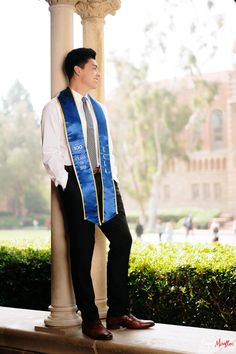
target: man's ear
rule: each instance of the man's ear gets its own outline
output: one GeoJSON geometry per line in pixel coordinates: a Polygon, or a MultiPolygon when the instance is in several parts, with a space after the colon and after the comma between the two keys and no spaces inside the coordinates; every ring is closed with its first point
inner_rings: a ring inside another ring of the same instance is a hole
{"type": "Polygon", "coordinates": [[[81,68],[80,67],[76,65],[75,67],[74,65],[74,71],[75,75],[80,76],[81,70],[81,68]]]}

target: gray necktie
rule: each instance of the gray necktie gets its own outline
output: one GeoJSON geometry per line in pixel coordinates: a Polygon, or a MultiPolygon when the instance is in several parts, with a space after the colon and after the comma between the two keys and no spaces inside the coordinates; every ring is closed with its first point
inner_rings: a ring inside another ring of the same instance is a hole
{"type": "Polygon", "coordinates": [[[97,159],[95,143],[94,126],[92,117],[88,107],[87,98],[88,97],[82,97],[83,107],[87,124],[87,147],[91,163],[92,167],[92,168],[97,167],[97,159]]]}

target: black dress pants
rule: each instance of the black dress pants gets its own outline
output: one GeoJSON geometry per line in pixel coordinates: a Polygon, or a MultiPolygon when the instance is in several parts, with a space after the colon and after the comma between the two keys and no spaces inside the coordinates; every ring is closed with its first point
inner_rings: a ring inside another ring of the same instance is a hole
{"type": "MultiPolygon", "coordinates": [[[[58,186],[65,223],[69,237],[69,243],[71,266],[71,273],[76,302],[78,308],[84,321],[90,321],[97,320],[99,316],[97,307],[95,303],[95,298],[91,275],[91,265],[95,241],[95,224],[83,219],[83,210],[81,194],[74,171],[69,171],[68,180],[65,190],[58,186]]],[[[119,316],[129,313],[128,278],[128,265],[132,239],[127,222],[123,204],[117,182],[114,181],[115,185],[118,209],[118,214],[112,219],[104,223],[99,227],[110,242],[109,247],[107,267],[107,280],[108,316],[119,316]]],[[[100,210],[102,209],[102,185],[100,173],[94,175],[96,183],[100,210]]]]}

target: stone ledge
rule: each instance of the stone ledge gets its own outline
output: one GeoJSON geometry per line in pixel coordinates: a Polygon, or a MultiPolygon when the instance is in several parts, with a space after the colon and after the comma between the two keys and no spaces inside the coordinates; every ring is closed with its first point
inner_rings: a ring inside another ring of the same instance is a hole
{"type": "Polygon", "coordinates": [[[41,353],[48,354],[129,354],[197,354],[236,353],[236,332],[170,325],[158,324],[154,327],[147,330],[130,330],[124,329],[113,331],[114,339],[111,341],[98,341],[92,340],[83,335],[79,327],[74,327],[70,329],[60,330],[57,334],[43,331],[43,327],[44,319],[48,317],[48,312],[44,311],[37,311],[0,307],[0,354],[24,354],[29,353],[37,354],[41,353]],[[41,327],[41,331],[35,331],[35,326],[41,327]]]}

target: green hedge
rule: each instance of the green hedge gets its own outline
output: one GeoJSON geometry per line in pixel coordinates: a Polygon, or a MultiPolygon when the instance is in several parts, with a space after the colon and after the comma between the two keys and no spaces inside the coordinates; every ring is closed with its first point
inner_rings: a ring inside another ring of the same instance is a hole
{"type": "MultiPolygon", "coordinates": [[[[183,325],[223,329],[236,330],[235,322],[236,314],[236,258],[235,247],[220,245],[199,245],[162,243],[156,247],[139,242],[134,244],[131,256],[129,282],[132,312],[142,318],[153,318],[156,322],[183,325]]],[[[6,306],[46,310],[50,302],[50,250],[35,250],[31,249],[19,250],[14,248],[0,247],[0,306],[6,306]]]]}
{"type": "Polygon", "coordinates": [[[169,244],[171,243],[161,244],[157,247],[140,243],[135,245],[131,256],[130,269],[130,284],[131,304],[133,312],[144,318],[148,317],[153,318],[156,322],[212,328],[236,330],[236,325],[235,321],[236,315],[236,248],[232,246],[212,245],[169,244]]]}
{"type": "Polygon", "coordinates": [[[45,226],[45,221],[50,219],[50,215],[48,214],[32,214],[28,216],[24,217],[19,217],[9,213],[3,214],[4,213],[0,214],[0,229],[17,229],[23,227],[33,227],[33,221],[36,220],[38,221],[38,226],[45,226]]]}
{"type": "Polygon", "coordinates": [[[20,218],[17,217],[13,215],[9,214],[7,215],[0,215],[0,229],[6,229],[19,228],[21,226],[21,222],[20,218]]]}
{"type": "Polygon", "coordinates": [[[19,249],[2,246],[0,249],[0,306],[15,307],[42,310],[47,310],[48,306],[50,303],[50,250],[19,249]]]}

